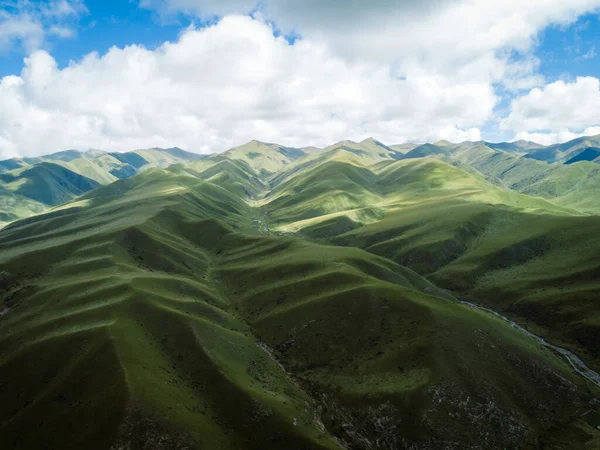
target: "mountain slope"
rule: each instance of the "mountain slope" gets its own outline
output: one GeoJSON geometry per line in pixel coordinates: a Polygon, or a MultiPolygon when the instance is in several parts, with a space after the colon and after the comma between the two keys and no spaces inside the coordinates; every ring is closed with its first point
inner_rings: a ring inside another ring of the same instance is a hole
{"type": "Polygon", "coordinates": [[[600,148],[600,135],[598,136],[588,136],[575,139],[565,143],[552,145],[544,148],[533,150],[525,155],[526,158],[530,158],[552,163],[558,162],[563,163],[571,159],[589,148],[600,148]]]}
{"type": "Polygon", "coordinates": [[[4,189],[0,191],[0,215],[0,225],[38,213],[50,206],[58,205],[101,185],[109,184],[119,179],[128,178],[142,171],[155,167],[165,168],[177,163],[202,160],[204,156],[187,152],[178,148],[140,150],[124,153],[108,153],[97,150],[91,150],[84,152],[69,150],[35,158],[12,159],[0,162],[0,184],[4,189]],[[23,201],[22,196],[35,202],[23,201]]]}
{"type": "Polygon", "coordinates": [[[262,175],[267,175],[278,171],[285,166],[306,155],[304,151],[300,149],[290,148],[272,144],[264,143],[254,140],[244,145],[228,150],[221,155],[232,160],[241,160],[253,169],[253,171],[262,175]]]}
{"type": "Polygon", "coordinates": [[[498,152],[484,146],[476,146],[464,145],[454,149],[451,155],[446,160],[462,168],[473,169],[482,174],[489,180],[507,188],[524,194],[543,197],[559,205],[573,208],[586,213],[600,214],[600,204],[595,200],[600,193],[600,168],[596,163],[584,162],[569,165],[555,164],[550,164],[530,158],[520,157],[506,153],[498,152]]]}
{"type": "Polygon", "coordinates": [[[496,143],[484,142],[485,145],[495,150],[507,152],[517,153],[521,154],[534,151],[535,150],[542,149],[544,146],[534,142],[522,140],[511,142],[506,142],[496,143]]]}
{"type": "Polygon", "coordinates": [[[15,193],[0,186],[0,228],[13,221],[26,217],[41,213],[47,209],[47,205],[41,203],[15,193]]]}
{"type": "MultiPolygon", "coordinates": [[[[525,334],[489,314],[469,308],[416,273],[388,259],[354,248],[342,248],[256,231],[254,220],[269,221],[277,202],[289,188],[307,189],[326,174],[339,174],[336,183],[380,195],[394,183],[420,182],[412,164],[402,161],[387,171],[387,187],[377,187],[377,173],[351,165],[323,165],[282,186],[269,206],[258,204],[242,189],[228,189],[236,179],[253,186],[252,172],[245,178],[238,172],[242,166],[224,160],[211,164],[150,170],[92,191],[45,214],[11,224],[0,232],[0,311],[0,384],[4,396],[0,408],[0,431],[7,448],[61,448],[235,449],[534,448],[555,444],[568,436],[570,444],[584,446],[594,435],[581,431],[580,416],[589,409],[590,391],[583,379],[573,372],[567,362],[525,334]],[[402,178],[402,166],[410,172],[402,178]]],[[[456,169],[437,161],[425,161],[427,167],[456,169]]],[[[425,180],[426,189],[439,181],[425,180]]]]}
{"type": "Polygon", "coordinates": [[[424,144],[413,149],[405,154],[403,158],[420,158],[439,155],[446,156],[450,153],[444,147],[433,145],[435,144],[424,144]]]}
{"type": "Polygon", "coordinates": [[[40,213],[49,207],[63,203],[99,186],[95,181],[80,175],[56,164],[42,162],[30,168],[15,169],[11,171],[0,174],[0,211],[1,217],[0,222],[8,223],[14,220],[40,213]]]}

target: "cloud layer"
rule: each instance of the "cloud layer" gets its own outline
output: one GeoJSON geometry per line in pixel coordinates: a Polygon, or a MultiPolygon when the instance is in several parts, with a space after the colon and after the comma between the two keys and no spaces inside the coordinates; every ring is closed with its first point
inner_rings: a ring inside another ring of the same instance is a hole
{"type": "Polygon", "coordinates": [[[593,77],[579,77],[573,82],[558,81],[539,88],[532,89],[529,93],[516,99],[512,102],[510,115],[503,122],[503,127],[519,132],[569,129],[580,130],[600,124],[600,79],[593,77]]]}
{"type": "Polygon", "coordinates": [[[271,26],[247,16],[229,16],[209,28],[186,30],[177,42],[167,43],[153,51],[137,46],[111,49],[106,55],[91,54],[61,70],[50,55],[43,51],[34,52],[27,60],[21,76],[5,77],[0,84],[0,145],[4,154],[37,154],[69,147],[83,148],[98,147],[117,150],[158,145],[177,145],[199,152],[218,151],[254,138],[294,145],[325,144],[347,138],[362,139],[372,134],[389,141],[479,138],[479,131],[471,129],[482,125],[491,116],[496,100],[493,90],[487,83],[450,83],[444,78],[428,75],[397,80],[386,65],[350,63],[330,53],[326,47],[305,39],[291,45],[284,37],[274,37],[271,26]]]}
{"type": "MultiPolygon", "coordinates": [[[[42,50],[31,51],[21,74],[0,80],[0,158],[18,155],[34,155],[70,148],[100,148],[112,150],[175,145],[201,153],[220,151],[254,138],[290,145],[326,145],[341,139],[362,139],[372,135],[386,142],[481,139],[481,129],[498,129],[547,142],[597,130],[600,107],[597,78],[579,78],[571,83],[559,82],[547,84],[538,71],[539,62],[532,55],[538,33],[550,24],[566,25],[600,5],[600,0],[534,0],[525,3],[514,0],[426,0],[422,2],[389,0],[360,1],[356,0],[264,0],[259,9],[253,0],[142,0],[142,5],[168,15],[180,10],[203,18],[222,17],[209,27],[184,29],[178,40],[150,50],[138,45],[113,49],[103,55],[93,53],[60,69],[51,54],[42,50]],[[508,117],[498,118],[493,111],[500,100],[496,92],[508,92],[514,97],[508,117]],[[279,34],[301,36],[293,44],[279,34]],[[244,15],[253,10],[254,19],[244,15]]],[[[38,10],[37,23],[42,31],[10,35],[34,50],[46,34],[69,37],[72,30],[56,17],[72,17],[83,4],[78,1],[57,0],[49,3],[53,9],[38,10]]],[[[32,4],[17,0],[18,5],[32,4]]]]}

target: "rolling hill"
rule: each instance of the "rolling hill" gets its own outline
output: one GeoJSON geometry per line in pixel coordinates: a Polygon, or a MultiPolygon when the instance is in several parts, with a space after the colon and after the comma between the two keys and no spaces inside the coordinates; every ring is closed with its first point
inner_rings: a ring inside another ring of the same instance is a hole
{"type": "Polygon", "coordinates": [[[565,143],[552,145],[547,147],[544,147],[528,152],[525,157],[552,163],[558,162],[560,163],[564,163],[591,149],[596,150],[600,149],[600,134],[599,136],[583,137],[575,139],[565,143]]]}
{"type": "Polygon", "coordinates": [[[117,180],[130,177],[144,170],[155,167],[165,168],[177,163],[201,160],[203,156],[187,152],[178,148],[169,149],[152,149],[121,153],[108,153],[97,150],[91,150],[84,152],[69,150],[35,158],[12,159],[0,162],[0,225],[41,212],[49,207],[58,205],[101,185],[112,183],[117,180]]]}
{"type": "Polygon", "coordinates": [[[41,199],[54,201],[69,193],[65,201],[38,215],[9,223],[0,233],[0,443],[6,449],[419,449],[597,449],[600,435],[594,424],[599,412],[600,381],[576,371],[575,353],[593,370],[600,370],[599,218],[582,198],[597,187],[593,181],[575,183],[575,170],[593,174],[594,163],[552,164],[520,156],[530,143],[495,149],[483,143],[446,144],[393,148],[370,139],[359,143],[347,141],[322,149],[297,149],[255,141],[221,154],[198,159],[176,151],[99,154],[86,158],[67,151],[61,158],[7,169],[0,175],[14,201],[33,211],[38,203],[24,196],[28,179],[45,186],[41,199]],[[103,185],[62,165],[105,171],[113,159],[136,172],[103,185]],[[511,323],[512,319],[547,341],[541,341],[511,323]],[[502,313],[506,320],[472,304],[502,313]]]}

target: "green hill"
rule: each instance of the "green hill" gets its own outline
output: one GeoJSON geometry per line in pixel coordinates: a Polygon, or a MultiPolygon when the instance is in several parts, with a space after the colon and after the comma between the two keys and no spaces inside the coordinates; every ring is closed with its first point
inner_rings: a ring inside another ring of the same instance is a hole
{"type": "Polygon", "coordinates": [[[558,162],[563,163],[575,157],[589,148],[596,148],[600,147],[600,135],[589,137],[589,136],[578,138],[568,142],[560,144],[556,144],[529,152],[525,157],[552,163],[558,162]]]}
{"type": "Polygon", "coordinates": [[[155,167],[165,168],[178,163],[202,160],[204,156],[187,152],[178,148],[140,150],[124,153],[108,153],[96,150],[83,151],[69,150],[35,158],[12,159],[0,162],[0,205],[0,225],[41,212],[51,206],[58,205],[99,186],[111,183],[119,179],[128,178],[144,170],[155,167]]]}
{"type": "Polygon", "coordinates": [[[49,207],[63,203],[99,186],[97,182],[69,170],[57,164],[42,162],[30,168],[17,169],[0,174],[0,222],[7,223],[17,219],[30,216],[43,211],[49,207]]]}
{"type": "Polygon", "coordinates": [[[522,140],[511,142],[506,142],[496,143],[484,142],[485,145],[495,150],[501,151],[521,154],[534,151],[543,148],[544,146],[534,142],[522,140]]]}
{"type": "Polygon", "coordinates": [[[419,158],[439,155],[446,156],[450,153],[444,147],[431,144],[424,144],[413,149],[405,154],[403,158],[419,158]]]}
{"type": "Polygon", "coordinates": [[[463,145],[455,148],[450,156],[443,159],[466,170],[474,170],[486,177],[489,181],[505,188],[529,195],[543,197],[559,205],[576,209],[584,213],[600,214],[600,205],[596,200],[600,192],[600,165],[583,161],[577,164],[564,165],[560,164],[550,164],[530,158],[513,155],[508,153],[495,151],[486,146],[463,145]]]}
{"type": "Polygon", "coordinates": [[[571,164],[582,161],[589,161],[596,162],[596,160],[600,160],[600,148],[596,147],[588,147],[571,158],[566,161],[565,160],[565,164],[571,164]]]}
{"type": "Polygon", "coordinates": [[[102,185],[55,163],[40,162],[0,173],[18,207],[36,209],[19,191],[32,179],[51,200],[69,192],[69,200],[43,213],[10,223],[0,231],[0,438],[3,449],[348,449],[527,449],[562,450],[599,448],[600,432],[594,427],[600,386],[577,373],[573,361],[507,321],[513,320],[555,345],[579,355],[591,369],[600,370],[599,255],[598,217],[561,203],[568,195],[593,191],[593,181],[558,190],[552,200],[519,192],[529,188],[549,191],[567,171],[586,171],[596,163],[552,165],[480,143],[435,143],[441,151],[405,159],[399,151],[371,139],[360,143],[344,142],[325,149],[300,150],[254,142],[218,155],[182,162],[180,150],[101,154],[62,163],[102,160],[109,167],[133,167],[135,175],[102,185]],[[506,314],[507,320],[467,304],[463,300],[506,314]]]}
{"type": "Polygon", "coordinates": [[[40,213],[46,210],[49,206],[15,193],[0,186],[0,228],[13,221],[40,213]]]}
{"type": "Polygon", "coordinates": [[[287,165],[307,154],[300,149],[290,148],[272,144],[264,143],[254,140],[244,145],[229,150],[223,153],[224,157],[235,160],[240,160],[247,164],[254,171],[262,175],[268,175],[278,171],[287,165]]]}

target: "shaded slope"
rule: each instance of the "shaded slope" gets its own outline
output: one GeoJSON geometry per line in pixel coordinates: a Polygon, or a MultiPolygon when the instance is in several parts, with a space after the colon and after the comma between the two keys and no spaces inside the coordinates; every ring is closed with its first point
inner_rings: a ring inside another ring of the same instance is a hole
{"type": "Polygon", "coordinates": [[[441,155],[445,156],[449,154],[448,150],[442,147],[431,144],[424,144],[413,149],[405,154],[403,158],[421,158],[431,156],[437,156],[441,155]]]}
{"type": "Polygon", "coordinates": [[[1,176],[0,180],[4,182],[4,187],[20,195],[48,205],[55,205],[66,202],[76,196],[93,189],[99,186],[99,183],[75,173],[58,165],[47,163],[42,163],[17,175],[5,174],[1,176]]]}
{"type": "Polygon", "coordinates": [[[0,223],[7,223],[42,212],[51,206],[63,203],[99,186],[97,182],[69,170],[57,164],[43,162],[31,168],[23,168],[0,174],[0,223]]]}
{"type": "Polygon", "coordinates": [[[594,161],[600,157],[600,148],[596,147],[589,147],[578,153],[566,161],[565,160],[565,164],[571,164],[582,161],[594,161]]]}
{"type": "Polygon", "coordinates": [[[553,163],[558,162],[563,163],[568,160],[569,160],[586,149],[592,147],[600,147],[600,136],[586,136],[563,143],[552,145],[547,147],[529,152],[525,157],[553,163]]]}
{"type": "Polygon", "coordinates": [[[203,159],[205,156],[193,154],[177,148],[170,149],[153,149],[122,153],[107,153],[95,150],[83,152],[69,150],[35,158],[13,159],[0,162],[0,184],[4,189],[0,191],[0,223],[7,223],[45,210],[40,205],[52,206],[60,204],[99,186],[111,183],[119,179],[129,178],[142,171],[155,167],[165,168],[173,164],[203,159]],[[22,201],[23,196],[31,201],[22,201]]]}
{"type": "Polygon", "coordinates": [[[47,205],[38,202],[10,191],[0,186],[0,228],[13,221],[40,213],[47,209],[47,205]]]}
{"type": "Polygon", "coordinates": [[[222,189],[200,181],[152,171],[139,179],[117,182],[123,186],[103,188],[73,206],[62,215],[39,216],[29,223],[15,224],[2,234],[3,303],[12,310],[1,320],[2,336],[0,343],[1,384],[11,395],[5,395],[0,409],[3,440],[13,448],[124,448],[281,448],[337,448],[333,440],[320,430],[308,397],[293,384],[250,334],[247,325],[232,315],[232,308],[211,277],[215,255],[209,247],[229,229],[207,218],[219,217],[233,224],[241,222],[244,205],[222,189]],[[46,376],[19,376],[32,369],[46,376]],[[33,358],[39,363],[35,369],[29,364],[33,358]],[[46,417],[49,407],[55,414],[46,417]]]}
{"type": "MultiPolygon", "coordinates": [[[[522,333],[487,314],[464,307],[419,275],[386,259],[354,248],[345,249],[308,243],[295,238],[249,234],[253,210],[239,195],[183,172],[175,173],[155,169],[95,190],[49,213],[13,224],[0,233],[0,271],[3,314],[0,320],[0,383],[5,394],[0,405],[0,431],[9,448],[149,448],[297,449],[470,448],[536,448],[571,429],[569,424],[587,410],[587,390],[562,360],[522,333]]],[[[372,176],[353,167],[339,179],[345,183],[367,184],[372,176]]],[[[588,435],[578,435],[570,442],[583,445],[588,435]]]]}
{"type": "Polygon", "coordinates": [[[600,285],[598,281],[600,262],[595,257],[600,251],[600,242],[597,236],[600,219],[596,217],[573,217],[523,213],[505,207],[469,202],[459,199],[446,199],[416,204],[389,214],[382,220],[353,230],[334,239],[337,243],[361,247],[415,269],[443,286],[463,296],[541,328],[540,334],[571,344],[598,367],[600,326],[597,302],[600,298],[600,285]]]}

